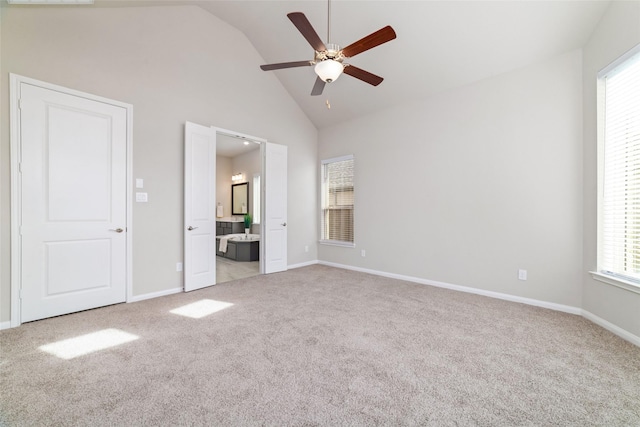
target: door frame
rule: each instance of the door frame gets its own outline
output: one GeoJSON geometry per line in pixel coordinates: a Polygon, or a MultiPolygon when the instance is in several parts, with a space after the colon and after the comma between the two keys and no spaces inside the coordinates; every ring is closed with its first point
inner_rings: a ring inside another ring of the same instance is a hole
{"type": "Polygon", "coordinates": [[[120,107],[126,109],[126,237],[126,303],[133,299],[132,290],[132,202],[133,190],[132,167],[133,105],[125,103],[19,75],[10,73],[10,159],[11,193],[10,203],[11,221],[10,235],[11,239],[10,251],[11,255],[10,273],[11,281],[11,304],[10,327],[16,327],[21,325],[21,291],[22,279],[21,274],[22,256],[22,246],[20,236],[20,220],[22,213],[22,186],[20,170],[21,166],[20,104],[20,87],[23,83],[62,93],[120,107]]]}
{"type": "Polygon", "coordinates": [[[259,246],[259,273],[263,276],[265,273],[265,264],[263,260],[265,259],[265,246],[262,242],[264,235],[265,196],[264,185],[265,180],[264,178],[265,166],[266,144],[268,142],[266,139],[230,130],[221,128],[215,126],[211,126],[215,133],[219,133],[228,136],[240,139],[247,139],[260,144],[261,169],[260,188],[260,215],[261,221],[259,229],[260,229],[261,243],[259,246]]]}

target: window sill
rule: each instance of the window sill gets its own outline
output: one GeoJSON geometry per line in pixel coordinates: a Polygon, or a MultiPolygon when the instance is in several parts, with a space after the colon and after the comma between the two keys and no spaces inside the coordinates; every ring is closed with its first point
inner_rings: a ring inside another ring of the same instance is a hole
{"type": "Polygon", "coordinates": [[[630,281],[617,277],[605,274],[598,272],[592,271],[588,273],[590,273],[593,279],[610,285],[618,287],[634,293],[640,294],[640,285],[630,281]]]}
{"type": "Polygon", "coordinates": [[[330,240],[322,240],[318,242],[323,245],[334,246],[344,247],[353,248],[355,247],[355,243],[349,242],[330,240]]]}

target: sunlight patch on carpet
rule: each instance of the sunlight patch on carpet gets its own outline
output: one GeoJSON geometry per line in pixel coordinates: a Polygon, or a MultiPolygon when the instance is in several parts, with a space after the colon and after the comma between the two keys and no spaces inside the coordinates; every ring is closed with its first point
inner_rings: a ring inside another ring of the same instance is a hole
{"type": "Polygon", "coordinates": [[[176,314],[196,319],[199,319],[227,308],[235,305],[227,302],[205,299],[199,301],[171,310],[170,313],[176,314]]]}
{"type": "Polygon", "coordinates": [[[39,347],[39,349],[62,359],[68,360],[77,357],[123,344],[129,342],[139,339],[139,337],[135,335],[116,329],[111,328],[84,335],[59,341],[39,347]]]}

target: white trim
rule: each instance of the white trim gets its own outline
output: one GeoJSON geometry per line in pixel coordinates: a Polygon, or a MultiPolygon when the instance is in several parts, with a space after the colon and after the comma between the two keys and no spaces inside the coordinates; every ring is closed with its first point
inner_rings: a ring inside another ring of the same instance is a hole
{"type": "Polygon", "coordinates": [[[627,280],[614,274],[602,273],[609,269],[614,270],[619,267],[608,266],[603,269],[604,261],[603,244],[605,235],[604,224],[605,163],[605,130],[607,126],[606,121],[606,99],[607,79],[612,77],[633,63],[640,61],[640,44],[637,44],[598,72],[596,84],[596,110],[597,170],[597,271],[590,273],[593,279],[617,287],[636,293],[640,293],[640,286],[632,281],[627,280]]]}
{"type": "Polygon", "coordinates": [[[604,283],[635,293],[640,294],[640,285],[625,279],[595,271],[591,271],[589,272],[594,280],[604,283]]]}
{"type": "Polygon", "coordinates": [[[401,280],[464,292],[525,304],[581,316],[604,328],[625,340],[635,345],[640,347],[640,338],[624,329],[597,316],[581,308],[538,300],[501,293],[468,287],[397,274],[357,267],[323,261],[318,261],[318,264],[323,265],[366,273],[401,280]]]}
{"type": "Polygon", "coordinates": [[[607,75],[613,73],[616,69],[618,67],[629,59],[636,55],[636,54],[640,53],[640,43],[627,51],[608,65],[598,72],[597,79],[601,79],[607,75]]]}
{"type": "Polygon", "coordinates": [[[334,246],[350,248],[355,248],[356,246],[355,242],[350,242],[334,240],[319,240],[318,243],[324,245],[330,246],[334,246]]]}
{"type": "Polygon", "coordinates": [[[355,155],[351,154],[350,155],[346,155],[332,158],[328,159],[321,160],[322,165],[331,163],[344,161],[349,160],[354,160],[354,156],[355,155]]]}
{"type": "Polygon", "coordinates": [[[133,297],[133,202],[134,198],[133,173],[133,105],[129,104],[124,104],[127,111],[127,151],[126,156],[127,160],[126,171],[127,190],[126,221],[126,233],[127,237],[126,244],[126,282],[127,280],[126,302],[130,302],[133,297]]]}
{"type": "Polygon", "coordinates": [[[261,144],[268,142],[266,139],[253,136],[234,131],[221,128],[215,126],[211,126],[215,131],[217,133],[225,134],[224,135],[241,139],[247,139],[261,144]]]}
{"type": "Polygon", "coordinates": [[[7,322],[1,322],[0,325],[0,330],[10,329],[12,326],[10,321],[5,321],[7,322]]]}
{"type": "MultiPolygon", "coordinates": [[[[259,232],[260,236],[265,236],[266,228],[265,213],[266,215],[265,206],[266,197],[265,184],[266,158],[266,143],[260,143],[260,158],[261,166],[260,164],[261,181],[260,196],[261,200],[260,211],[261,222],[259,225],[259,232]]],[[[266,269],[266,252],[264,244],[259,244],[259,273],[264,276],[266,269]]]]}
{"type": "Polygon", "coordinates": [[[353,181],[353,193],[355,194],[355,157],[353,154],[349,154],[332,158],[321,160],[320,177],[320,208],[318,213],[319,217],[320,232],[321,238],[318,242],[323,245],[343,247],[352,248],[356,248],[355,237],[355,196],[352,205],[353,217],[353,241],[347,241],[327,239],[322,238],[325,234],[324,226],[325,217],[324,219],[325,205],[325,182],[326,178],[325,173],[325,166],[334,163],[352,160],[354,166],[353,181]]]}
{"type": "Polygon", "coordinates": [[[463,292],[475,294],[524,304],[541,307],[572,314],[580,315],[583,312],[581,308],[539,300],[480,289],[457,285],[409,276],[356,267],[323,261],[319,261],[319,264],[334,267],[366,273],[396,279],[432,286],[463,292]]]}
{"type": "Polygon", "coordinates": [[[11,188],[10,201],[11,220],[10,239],[11,267],[10,266],[11,300],[10,321],[11,327],[15,327],[20,326],[21,322],[19,293],[21,281],[21,272],[20,268],[21,262],[21,246],[19,230],[20,225],[19,221],[21,200],[19,188],[21,187],[20,176],[16,171],[17,167],[20,163],[19,148],[20,135],[18,114],[19,94],[19,76],[10,73],[10,108],[9,112],[10,118],[10,184],[11,188]]]}
{"type": "Polygon", "coordinates": [[[183,287],[176,288],[145,294],[134,296],[127,300],[128,303],[138,302],[141,301],[161,297],[181,293],[185,290],[183,287]]]}
{"type": "Polygon", "coordinates": [[[319,261],[317,260],[311,260],[313,261],[309,261],[301,263],[290,265],[287,266],[288,270],[300,268],[313,265],[319,264],[319,261]]]}
{"type": "Polygon", "coordinates": [[[20,298],[21,279],[20,275],[21,255],[21,241],[19,232],[21,213],[21,185],[18,167],[20,160],[19,105],[20,96],[19,92],[20,86],[23,83],[90,100],[120,107],[125,109],[127,113],[127,149],[126,182],[127,190],[126,225],[127,229],[126,236],[126,302],[131,302],[133,281],[132,268],[133,255],[132,246],[133,218],[132,220],[133,168],[132,156],[133,150],[133,106],[130,104],[83,92],[19,75],[10,73],[10,130],[11,194],[11,229],[10,233],[11,245],[11,304],[10,323],[11,327],[16,327],[21,325],[20,298]]]}
{"type": "Polygon", "coordinates": [[[586,310],[582,310],[582,316],[594,323],[598,325],[631,343],[635,345],[640,347],[640,337],[633,334],[603,319],[586,310]]]}
{"type": "Polygon", "coordinates": [[[7,0],[8,5],[71,5],[90,5],[94,4],[94,0],[7,0]]]}

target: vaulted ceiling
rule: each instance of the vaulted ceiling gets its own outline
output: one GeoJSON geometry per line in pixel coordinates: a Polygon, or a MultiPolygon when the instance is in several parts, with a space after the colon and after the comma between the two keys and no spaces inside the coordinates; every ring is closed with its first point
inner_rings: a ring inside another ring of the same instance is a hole
{"type": "MultiPolygon", "coordinates": [[[[583,46],[609,5],[609,1],[554,0],[462,1],[367,1],[331,0],[331,42],[343,47],[387,25],[391,25],[397,33],[397,39],[351,58],[350,63],[385,78],[380,86],[374,87],[347,75],[326,86],[322,96],[309,96],[316,77],[312,66],[272,71],[318,129],[390,106],[414,101],[448,89],[461,86],[538,62],[583,46]]],[[[196,4],[242,31],[267,63],[312,60],[314,51],[286,16],[288,12],[298,11],[304,13],[322,39],[327,42],[327,1],[303,0],[277,1],[266,0],[150,1],[125,2],[129,5],[196,4]]],[[[96,0],[96,4],[117,3],[110,0],[96,0]]]]}

